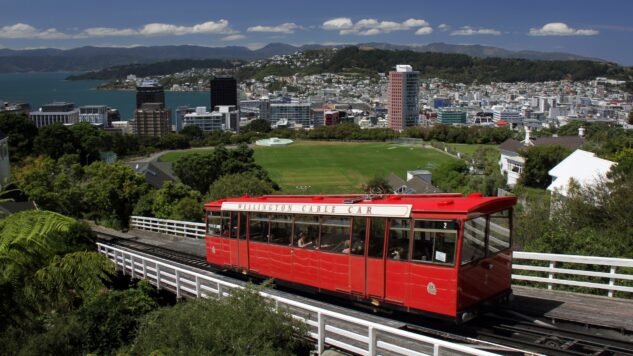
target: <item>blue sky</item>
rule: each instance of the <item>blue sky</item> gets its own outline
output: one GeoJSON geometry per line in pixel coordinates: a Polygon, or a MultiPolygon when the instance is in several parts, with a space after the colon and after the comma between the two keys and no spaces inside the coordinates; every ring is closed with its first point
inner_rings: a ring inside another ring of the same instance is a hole
{"type": "Polygon", "coordinates": [[[515,1],[511,0],[431,1],[414,0],[410,1],[391,0],[337,1],[328,0],[290,1],[285,0],[251,1],[182,0],[178,1],[116,0],[0,0],[0,48],[39,48],[43,47],[70,48],[88,45],[113,46],[191,44],[210,46],[240,45],[256,48],[271,42],[281,42],[293,44],[385,42],[401,44],[426,44],[434,42],[490,45],[515,50],[559,51],[606,59],[627,65],[633,65],[633,0],[587,1],[583,0],[515,1]]]}

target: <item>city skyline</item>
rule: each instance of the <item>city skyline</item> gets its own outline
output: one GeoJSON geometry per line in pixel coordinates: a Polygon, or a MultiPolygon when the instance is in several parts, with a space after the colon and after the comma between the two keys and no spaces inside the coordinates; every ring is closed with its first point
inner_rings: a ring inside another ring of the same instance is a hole
{"type": "Polygon", "coordinates": [[[102,46],[170,45],[185,44],[216,46],[236,45],[257,48],[272,42],[282,42],[297,45],[316,43],[321,44],[347,44],[373,42],[414,45],[442,42],[454,44],[482,44],[514,50],[533,50],[551,52],[566,52],[613,61],[626,65],[633,65],[632,31],[627,15],[633,11],[633,3],[609,0],[598,3],[586,1],[532,1],[526,5],[493,0],[474,3],[465,1],[435,2],[409,2],[397,0],[389,2],[367,1],[361,6],[327,0],[307,4],[285,0],[268,2],[266,6],[252,0],[231,3],[196,0],[176,3],[125,2],[118,0],[104,3],[64,0],[53,3],[42,0],[30,1],[27,6],[17,0],[3,0],[3,17],[0,21],[0,48],[73,48],[87,45],[102,46]]]}

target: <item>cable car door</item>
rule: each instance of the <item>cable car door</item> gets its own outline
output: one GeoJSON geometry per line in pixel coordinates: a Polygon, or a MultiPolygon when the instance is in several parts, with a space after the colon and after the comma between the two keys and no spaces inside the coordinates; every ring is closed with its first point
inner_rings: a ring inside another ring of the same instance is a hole
{"type": "Polygon", "coordinates": [[[353,222],[351,242],[349,251],[350,255],[350,284],[351,292],[354,294],[365,297],[366,295],[366,282],[367,278],[366,273],[366,263],[365,248],[368,229],[367,228],[368,218],[362,217],[354,217],[353,222]]]}
{"type": "Polygon", "coordinates": [[[247,238],[247,225],[248,227],[247,218],[247,214],[243,212],[239,213],[238,238],[237,245],[238,243],[238,266],[245,270],[249,270],[249,248],[247,238]]]}
{"type": "Polygon", "coordinates": [[[385,242],[386,230],[386,218],[370,218],[369,229],[367,236],[366,280],[366,293],[369,298],[380,300],[384,299],[385,295],[385,258],[384,254],[386,241],[385,242]]]}

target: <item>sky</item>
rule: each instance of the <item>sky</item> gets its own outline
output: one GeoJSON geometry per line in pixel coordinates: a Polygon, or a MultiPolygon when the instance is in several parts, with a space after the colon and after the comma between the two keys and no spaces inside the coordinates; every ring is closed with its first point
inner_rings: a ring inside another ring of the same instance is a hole
{"type": "Polygon", "coordinates": [[[0,48],[73,48],[87,45],[102,46],[172,45],[189,44],[208,46],[240,45],[255,49],[272,42],[295,44],[351,44],[373,42],[414,45],[442,42],[454,44],[483,44],[514,50],[532,50],[552,52],[564,52],[605,59],[626,65],[633,65],[633,1],[629,0],[533,0],[527,1],[505,0],[436,1],[366,0],[357,1],[331,0],[290,1],[286,0],[181,0],[177,1],[119,0],[0,0],[0,48]]]}

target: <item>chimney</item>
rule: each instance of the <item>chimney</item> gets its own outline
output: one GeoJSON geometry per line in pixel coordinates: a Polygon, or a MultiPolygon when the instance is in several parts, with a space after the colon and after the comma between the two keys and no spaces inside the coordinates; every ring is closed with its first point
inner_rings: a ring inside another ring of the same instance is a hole
{"type": "Polygon", "coordinates": [[[578,129],[578,136],[584,138],[585,136],[585,134],[586,130],[584,126],[580,126],[578,129]]]}
{"type": "Polygon", "coordinates": [[[530,128],[526,126],[525,129],[525,134],[524,145],[529,145],[530,143],[530,128]]]}

